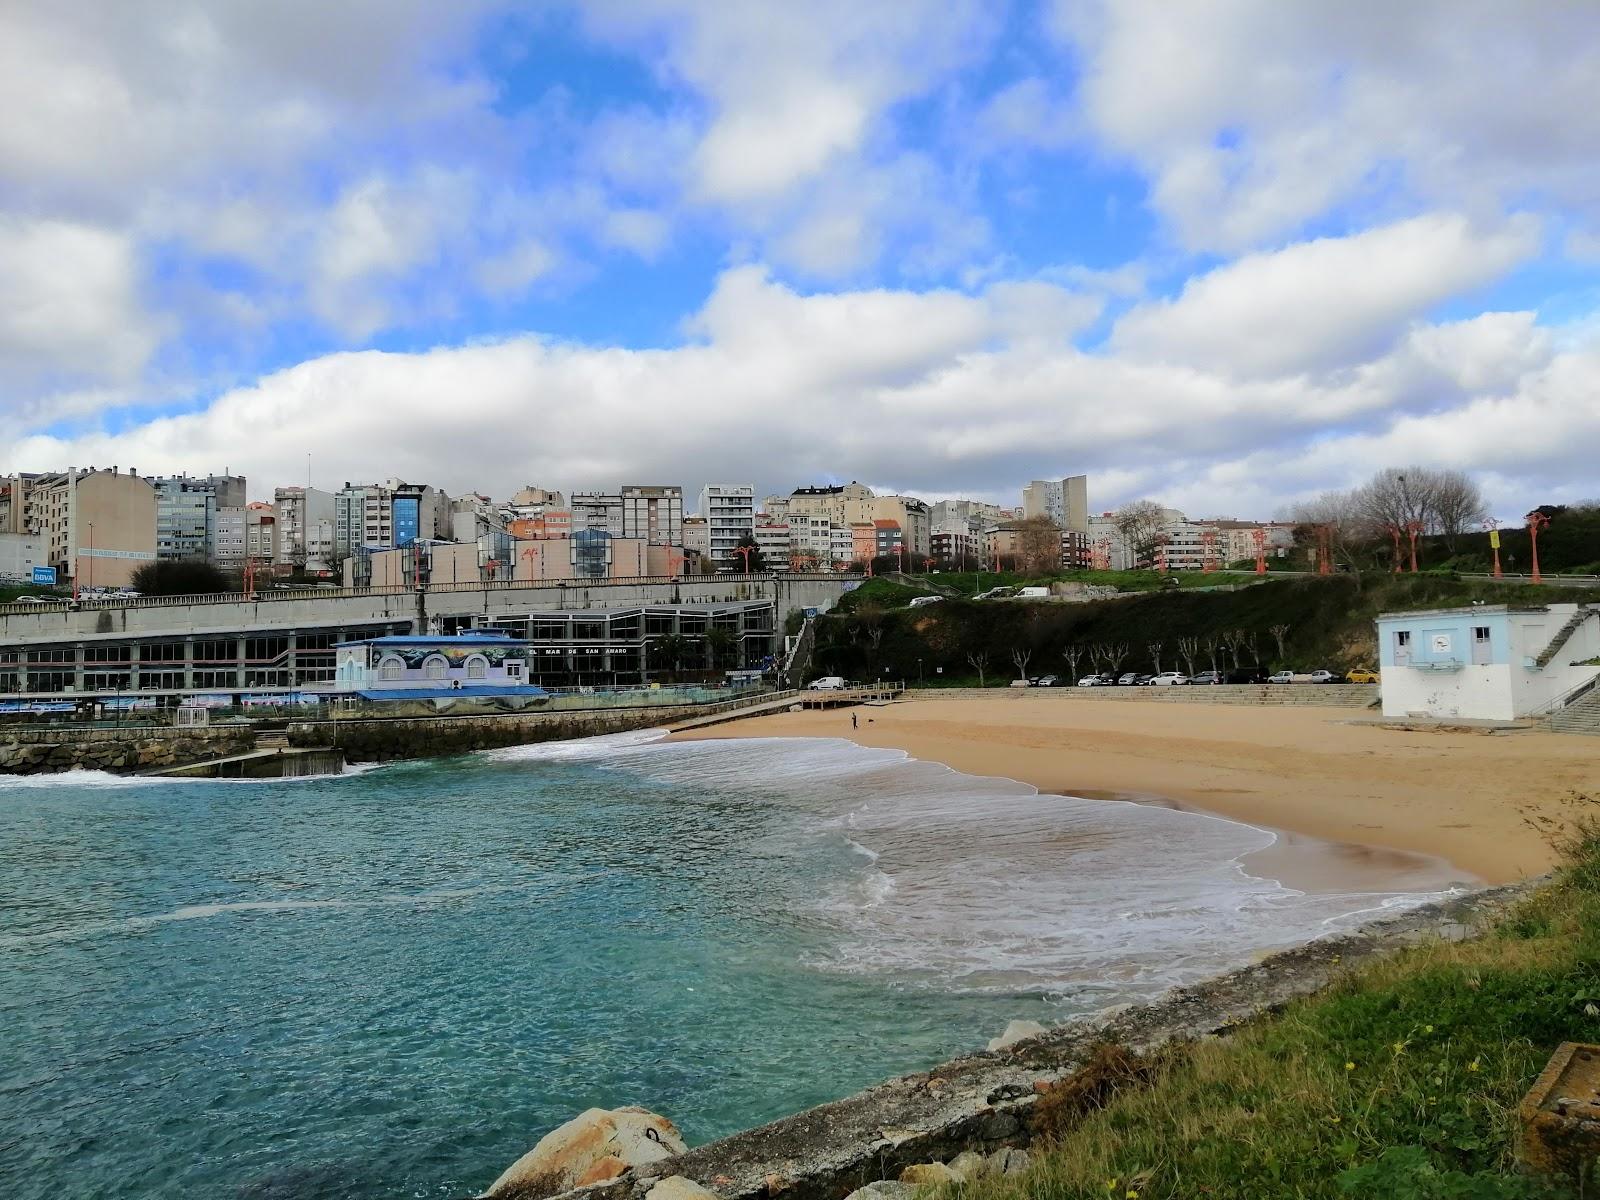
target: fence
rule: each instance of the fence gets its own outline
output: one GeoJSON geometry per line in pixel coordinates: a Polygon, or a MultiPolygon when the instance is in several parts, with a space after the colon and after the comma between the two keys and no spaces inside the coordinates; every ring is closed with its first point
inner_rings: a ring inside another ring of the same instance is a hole
{"type": "Polygon", "coordinates": [[[123,597],[111,596],[0,604],[0,615],[82,610],[88,611],[197,606],[205,605],[414,595],[419,590],[427,594],[552,588],[573,589],[661,585],[766,583],[778,580],[820,581],[847,581],[864,577],[846,573],[766,573],[729,573],[710,575],[619,577],[561,580],[503,580],[452,582],[421,586],[314,587],[286,589],[269,588],[250,594],[235,592],[187,595],[123,597]]]}

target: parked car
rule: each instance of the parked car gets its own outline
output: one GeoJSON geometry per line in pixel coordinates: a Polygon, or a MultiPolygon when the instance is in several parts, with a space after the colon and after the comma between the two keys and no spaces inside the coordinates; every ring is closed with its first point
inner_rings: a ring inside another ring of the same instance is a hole
{"type": "Polygon", "coordinates": [[[1117,685],[1128,686],[1136,685],[1139,682],[1140,676],[1138,672],[1127,672],[1120,676],[1116,681],[1117,685]]]}
{"type": "Polygon", "coordinates": [[[842,677],[830,676],[818,678],[810,684],[810,689],[822,691],[831,690],[844,690],[847,686],[846,680],[842,677]]]}
{"type": "Polygon", "coordinates": [[[1190,681],[1191,685],[1209,685],[1221,683],[1222,679],[1221,673],[1215,670],[1205,670],[1191,677],[1190,681]]]}
{"type": "Polygon", "coordinates": [[[1058,676],[1051,674],[1047,674],[1036,678],[1030,681],[1033,686],[1038,687],[1053,687],[1060,686],[1061,682],[1058,676]]]}
{"type": "Polygon", "coordinates": [[[1310,673],[1310,683],[1340,683],[1344,681],[1344,677],[1339,673],[1325,669],[1318,669],[1310,673]]]}
{"type": "Polygon", "coordinates": [[[1349,672],[1346,677],[1346,681],[1353,684],[1357,683],[1370,684],[1380,682],[1380,676],[1376,671],[1364,668],[1359,668],[1349,672]]]}
{"type": "Polygon", "coordinates": [[[908,602],[908,607],[914,608],[921,607],[941,602],[943,597],[931,595],[915,596],[908,602]]]}
{"type": "Polygon", "coordinates": [[[1016,591],[1016,598],[1033,599],[1048,598],[1050,594],[1049,586],[1025,586],[1016,591]]]}
{"type": "Polygon", "coordinates": [[[1088,674],[1078,680],[1077,687],[1107,686],[1115,682],[1113,677],[1096,674],[1088,674]]]}
{"type": "Polygon", "coordinates": [[[1288,684],[1294,682],[1294,672],[1287,670],[1281,670],[1269,676],[1266,682],[1273,684],[1288,684]]]}
{"type": "Polygon", "coordinates": [[[1149,684],[1153,680],[1154,675],[1150,673],[1139,673],[1135,681],[1137,686],[1144,686],[1149,684]]]}
{"type": "Polygon", "coordinates": [[[35,604],[49,603],[48,598],[32,595],[23,595],[16,598],[17,602],[35,604]]]}
{"type": "Polygon", "coordinates": [[[1250,668],[1236,668],[1225,672],[1223,682],[1234,684],[1258,684],[1267,682],[1269,678],[1268,674],[1264,669],[1257,667],[1250,668]]]}
{"type": "Polygon", "coordinates": [[[1034,686],[1032,680],[1025,678],[1011,680],[1009,687],[1014,688],[1028,688],[1034,686]]]}
{"type": "Polygon", "coordinates": [[[1189,677],[1181,672],[1175,670],[1162,672],[1153,676],[1149,682],[1149,686],[1169,686],[1188,685],[1190,681],[1189,677]]]}

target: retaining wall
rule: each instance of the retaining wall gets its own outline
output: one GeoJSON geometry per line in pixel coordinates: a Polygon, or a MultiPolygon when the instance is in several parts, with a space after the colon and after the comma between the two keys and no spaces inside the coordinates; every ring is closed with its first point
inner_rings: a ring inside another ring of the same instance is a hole
{"type": "Polygon", "coordinates": [[[1376,704],[1381,696],[1378,685],[1356,684],[1294,684],[1286,685],[1123,686],[1038,688],[944,688],[916,688],[906,691],[905,699],[986,699],[1009,698],[1022,702],[1061,702],[1074,701],[1196,703],[1250,705],[1292,705],[1363,708],[1376,704]]]}
{"type": "Polygon", "coordinates": [[[120,729],[22,729],[0,732],[0,774],[38,774],[80,769],[127,772],[171,766],[242,753],[255,747],[255,732],[247,726],[218,726],[182,730],[169,727],[135,727],[120,729]]]}

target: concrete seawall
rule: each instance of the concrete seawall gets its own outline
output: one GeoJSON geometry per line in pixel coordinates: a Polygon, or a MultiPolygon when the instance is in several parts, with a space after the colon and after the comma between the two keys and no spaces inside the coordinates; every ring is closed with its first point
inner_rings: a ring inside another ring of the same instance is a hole
{"type": "Polygon", "coordinates": [[[202,761],[245,753],[255,747],[255,732],[247,726],[217,726],[182,730],[165,727],[110,729],[72,728],[21,728],[0,732],[0,774],[41,774],[79,769],[129,773],[202,761]]]}

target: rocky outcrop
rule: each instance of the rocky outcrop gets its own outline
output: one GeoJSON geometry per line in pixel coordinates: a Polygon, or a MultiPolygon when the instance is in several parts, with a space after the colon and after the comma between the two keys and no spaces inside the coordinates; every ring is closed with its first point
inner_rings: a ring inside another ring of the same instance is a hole
{"type": "Polygon", "coordinates": [[[1000,1036],[990,1040],[986,1047],[989,1052],[996,1052],[1029,1038],[1035,1037],[1046,1032],[1046,1027],[1037,1021],[1027,1020],[1012,1020],[1006,1027],[1000,1036]]]}
{"type": "MultiPolygon", "coordinates": [[[[492,1184],[485,1196],[490,1200],[538,1200],[567,1190],[616,1179],[632,1169],[654,1163],[683,1152],[687,1147],[672,1121],[640,1107],[631,1106],[612,1110],[590,1109],[545,1136],[492,1184]]],[[[691,1194],[664,1195],[656,1200],[695,1200],[691,1194]]],[[[650,1194],[667,1182],[656,1183],[650,1194]]]]}
{"type": "Polygon", "coordinates": [[[113,772],[130,772],[176,765],[242,752],[254,746],[254,734],[245,727],[221,727],[173,732],[90,730],[75,731],[65,739],[57,734],[0,733],[0,774],[40,774],[80,769],[113,772]]]}

